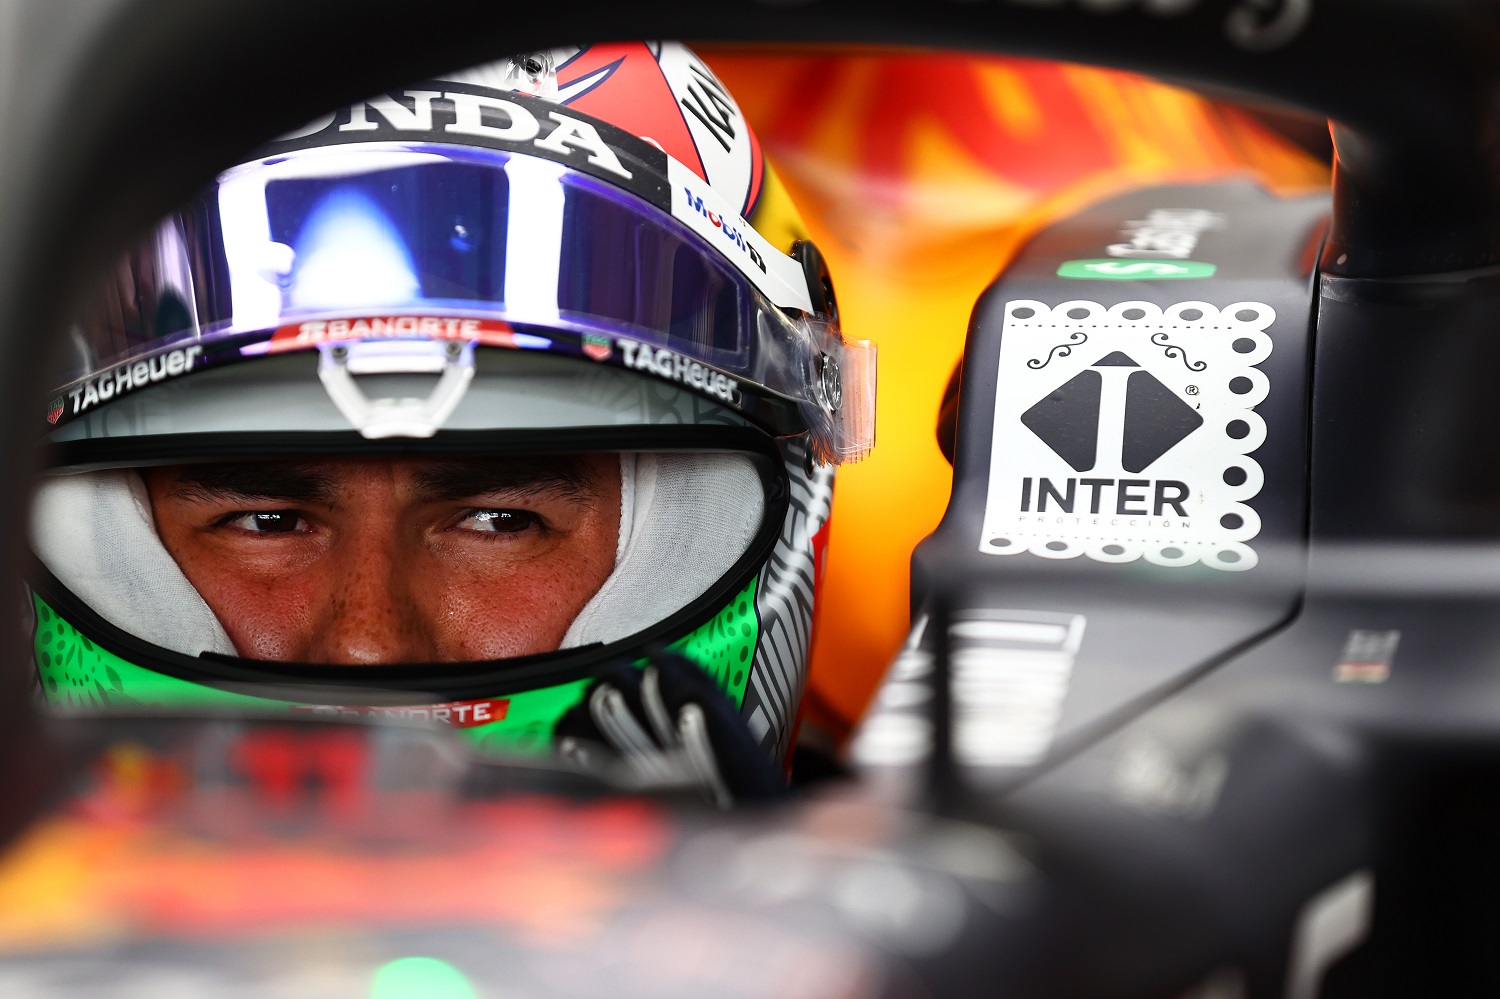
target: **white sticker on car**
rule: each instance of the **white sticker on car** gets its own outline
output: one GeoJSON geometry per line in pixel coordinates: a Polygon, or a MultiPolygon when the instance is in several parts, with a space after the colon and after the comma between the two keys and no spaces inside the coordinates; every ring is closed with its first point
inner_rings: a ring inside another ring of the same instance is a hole
{"type": "Polygon", "coordinates": [[[1050,307],[1038,301],[1007,302],[997,377],[995,418],[988,494],[979,548],[983,553],[1067,559],[1084,555],[1101,562],[1124,563],[1142,559],[1160,566],[1204,565],[1227,571],[1243,571],[1257,564],[1256,552],[1248,543],[1260,533],[1260,518],[1247,502],[1263,488],[1263,470],[1250,455],[1265,441],[1266,425],[1253,408],[1266,398],[1271,384],[1259,366],[1272,352],[1273,309],[1261,303],[1236,303],[1221,309],[1204,302],[1183,302],[1165,309],[1147,302],[1128,302],[1108,308],[1085,300],[1050,307]]]}

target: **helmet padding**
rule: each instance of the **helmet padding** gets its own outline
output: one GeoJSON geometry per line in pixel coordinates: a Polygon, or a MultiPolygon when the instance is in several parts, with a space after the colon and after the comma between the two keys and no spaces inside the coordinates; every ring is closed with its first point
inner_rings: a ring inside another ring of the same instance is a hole
{"type": "Polygon", "coordinates": [[[234,656],[235,648],[210,608],[189,582],[157,536],[146,486],[137,471],[125,469],[46,477],[37,490],[32,506],[31,537],[34,553],[59,581],[104,619],[125,632],[154,645],[191,656],[206,651],[234,656]]]}
{"type": "Polygon", "coordinates": [[[615,568],[569,628],[562,642],[562,648],[617,641],[663,620],[703,595],[744,554],[760,527],[765,511],[764,488],[752,463],[741,455],[728,453],[645,453],[622,456],[620,539],[615,568]]]}

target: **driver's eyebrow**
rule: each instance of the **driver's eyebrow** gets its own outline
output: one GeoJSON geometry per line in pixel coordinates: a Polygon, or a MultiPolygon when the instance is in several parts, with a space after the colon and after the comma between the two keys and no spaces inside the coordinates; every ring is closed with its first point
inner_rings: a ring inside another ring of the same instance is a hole
{"type": "Polygon", "coordinates": [[[268,500],[292,503],[330,503],[338,492],[338,483],[334,478],[318,470],[315,465],[281,462],[239,462],[218,464],[188,465],[181,468],[172,492],[181,498],[210,501],[229,500],[268,500]]]}
{"type": "Polygon", "coordinates": [[[569,455],[547,455],[467,459],[435,462],[414,474],[416,491],[425,500],[450,501],[474,498],[496,493],[518,493],[524,495],[549,495],[572,501],[585,501],[600,495],[599,484],[581,458],[569,455]]]}

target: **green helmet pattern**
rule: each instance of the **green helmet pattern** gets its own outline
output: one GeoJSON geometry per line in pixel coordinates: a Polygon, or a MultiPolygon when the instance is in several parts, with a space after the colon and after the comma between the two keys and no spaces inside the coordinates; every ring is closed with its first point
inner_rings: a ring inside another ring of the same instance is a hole
{"type": "MultiPolygon", "coordinates": [[[[225,710],[264,712],[313,712],[325,706],[285,701],[229,691],[174,677],[133,663],[98,646],[58,614],[38,595],[33,594],[35,617],[33,649],[42,695],[49,707],[66,714],[110,710],[225,710]]],[[[758,580],[753,579],[733,600],[711,619],[669,647],[697,663],[724,690],[738,708],[742,705],[760,630],[755,601],[758,580]]],[[[558,720],[581,699],[590,681],[586,678],[494,699],[496,719],[459,728],[460,734],[480,751],[499,754],[538,753],[550,750],[552,732],[558,720]]],[[[430,718],[426,708],[419,706],[389,710],[396,716],[430,718]]]]}

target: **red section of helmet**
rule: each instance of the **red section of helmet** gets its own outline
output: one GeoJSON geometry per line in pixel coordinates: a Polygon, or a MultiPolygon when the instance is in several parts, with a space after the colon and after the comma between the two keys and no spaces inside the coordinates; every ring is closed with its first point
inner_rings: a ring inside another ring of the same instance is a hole
{"type": "MultiPolygon", "coordinates": [[[[602,119],[655,144],[708,182],[707,171],[687,124],[679,96],[674,92],[650,46],[643,42],[592,44],[558,68],[557,84],[568,106],[602,119]],[[566,98],[568,89],[585,82],[582,93],[566,98]]],[[[744,210],[748,211],[759,196],[763,171],[759,141],[751,132],[752,176],[744,210]]]]}

